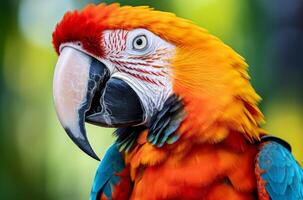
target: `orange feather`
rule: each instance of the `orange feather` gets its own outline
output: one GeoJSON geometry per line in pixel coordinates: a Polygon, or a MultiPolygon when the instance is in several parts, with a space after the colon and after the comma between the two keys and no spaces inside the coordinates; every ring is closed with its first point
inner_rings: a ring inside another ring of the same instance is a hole
{"type": "MultiPolygon", "coordinates": [[[[261,98],[256,93],[250,83],[246,64],[243,58],[217,38],[213,36],[203,29],[184,19],[179,18],[170,13],[157,11],[147,7],[135,7],[125,6],[121,7],[117,4],[106,5],[102,4],[96,6],[90,5],[80,12],[67,13],[53,34],[54,45],[58,52],[60,43],[66,40],[67,35],[72,35],[74,39],[83,37],[83,32],[90,30],[92,37],[95,30],[100,31],[108,29],[124,29],[129,30],[137,28],[143,28],[147,29],[176,46],[176,55],[171,61],[171,67],[173,75],[173,87],[174,93],[180,96],[184,101],[186,117],[177,131],[181,138],[172,145],[168,145],[162,148],[157,148],[146,142],[146,131],[138,138],[137,145],[131,153],[125,154],[125,160],[130,169],[131,178],[134,184],[131,200],[152,199],[253,199],[257,186],[254,174],[254,161],[257,151],[257,147],[254,143],[260,140],[260,136],[266,132],[259,127],[263,120],[263,116],[257,105],[261,98]],[[71,15],[80,18],[90,18],[90,22],[78,27],[77,20],[71,20],[71,15]],[[63,23],[70,23],[71,30],[62,30],[63,23]],[[78,35],[73,35],[74,26],[81,30],[78,35]]],[[[102,55],[101,49],[99,52],[91,52],[97,55],[102,55]]],[[[94,51],[91,47],[87,49],[94,51]]]]}

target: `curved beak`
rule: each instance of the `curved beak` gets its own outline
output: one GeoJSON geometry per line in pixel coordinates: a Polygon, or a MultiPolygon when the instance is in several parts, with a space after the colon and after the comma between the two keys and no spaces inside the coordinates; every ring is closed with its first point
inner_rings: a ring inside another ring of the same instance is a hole
{"type": "Polygon", "coordinates": [[[85,128],[85,121],[97,125],[105,127],[122,127],[142,124],[144,121],[144,110],[139,97],[129,84],[118,78],[110,77],[109,69],[101,62],[89,55],[72,47],[66,46],[61,51],[55,70],[53,85],[54,102],[58,118],[68,135],[79,148],[92,157],[98,160],[100,160],[89,144],[85,128]]]}
{"type": "Polygon", "coordinates": [[[85,113],[89,110],[91,102],[95,92],[104,82],[109,73],[105,65],[92,57],[71,47],[64,47],[61,52],[55,70],[53,85],[54,102],[58,118],[67,133],[76,145],[86,153],[97,160],[100,160],[91,147],[87,139],[86,132],[84,124],[85,120],[85,113]]]}

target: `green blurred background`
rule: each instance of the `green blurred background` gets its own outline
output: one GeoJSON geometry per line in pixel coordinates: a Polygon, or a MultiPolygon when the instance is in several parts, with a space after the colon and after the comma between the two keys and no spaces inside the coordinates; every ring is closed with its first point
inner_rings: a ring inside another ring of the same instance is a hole
{"type": "MultiPolygon", "coordinates": [[[[56,118],[52,100],[52,76],[57,57],[52,47],[51,40],[51,34],[56,24],[67,10],[78,9],[90,2],[98,3],[101,1],[60,0],[0,0],[0,142],[0,199],[54,199],[58,200],[69,199],[79,200],[88,198],[93,177],[98,163],[80,151],[67,136],[56,118]]],[[[264,99],[261,107],[267,119],[266,129],[271,133],[279,136],[289,141],[299,162],[303,163],[303,67],[303,0],[260,0],[250,1],[228,0],[193,0],[189,1],[179,0],[170,1],[120,0],[121,5],[148,5],[164,11],[171,11],[182,17],[192,20],[220,38],[246,58],[250,66],[250,72],[254,86],[264,99]]],[[[104,129],[88,126],[89,137],[94,148],[101,157],[113,139],[110,129],[104,129]]],[[[108,3],[113,1],[104,1],[108,3]]]]}

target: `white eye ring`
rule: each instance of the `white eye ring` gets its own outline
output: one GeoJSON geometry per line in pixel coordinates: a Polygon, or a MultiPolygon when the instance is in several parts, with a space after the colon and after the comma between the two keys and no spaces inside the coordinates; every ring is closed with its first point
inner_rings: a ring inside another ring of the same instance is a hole
{"type": "Polygon", "coordinates": [[[134,50],[139,50],[141,51],[146,49],[148,45],[147,37],[144,35],[139,35],[137,36],[133,39],[132,46],[134,50]]]}

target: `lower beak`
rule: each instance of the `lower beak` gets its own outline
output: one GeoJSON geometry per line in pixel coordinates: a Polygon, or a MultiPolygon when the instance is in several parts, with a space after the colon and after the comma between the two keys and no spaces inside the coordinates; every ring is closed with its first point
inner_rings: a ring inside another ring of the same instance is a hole
{"type": "Polygon", "coordinates": [[[98,160],[100,160],[89,144],[85,128],[85,121],[97,125],[105,127],[123,127],[141,124],[145,121],[144,110],[139,97],[129,84],[124,81],[120,78],[111,77],[108,68],[101,62],[89,55],[81,51],[71,47],[64,47],[61,52],[56,66],[53,84],[53,89],[54,101],[58,117],[62,125],[69,136],[77,146],[90,156],[98,160]]]}
{"type": "Polygon", "coordinates": [[[109,76],[109,72],[105,65],[94,58],[86,54],[71,47],[64,47],[61,52],[55,70],[53,85],[54,104],[55,104],[57,114],[60,121],[66,132],[76,145],[90,156],[98,160],[100,160],[91,147],[87,139],[86,132],[84,124],[85,120],[85,113],[89,110],[94,94],[97,90],[104,83],[106,78],[109,76]]]}

